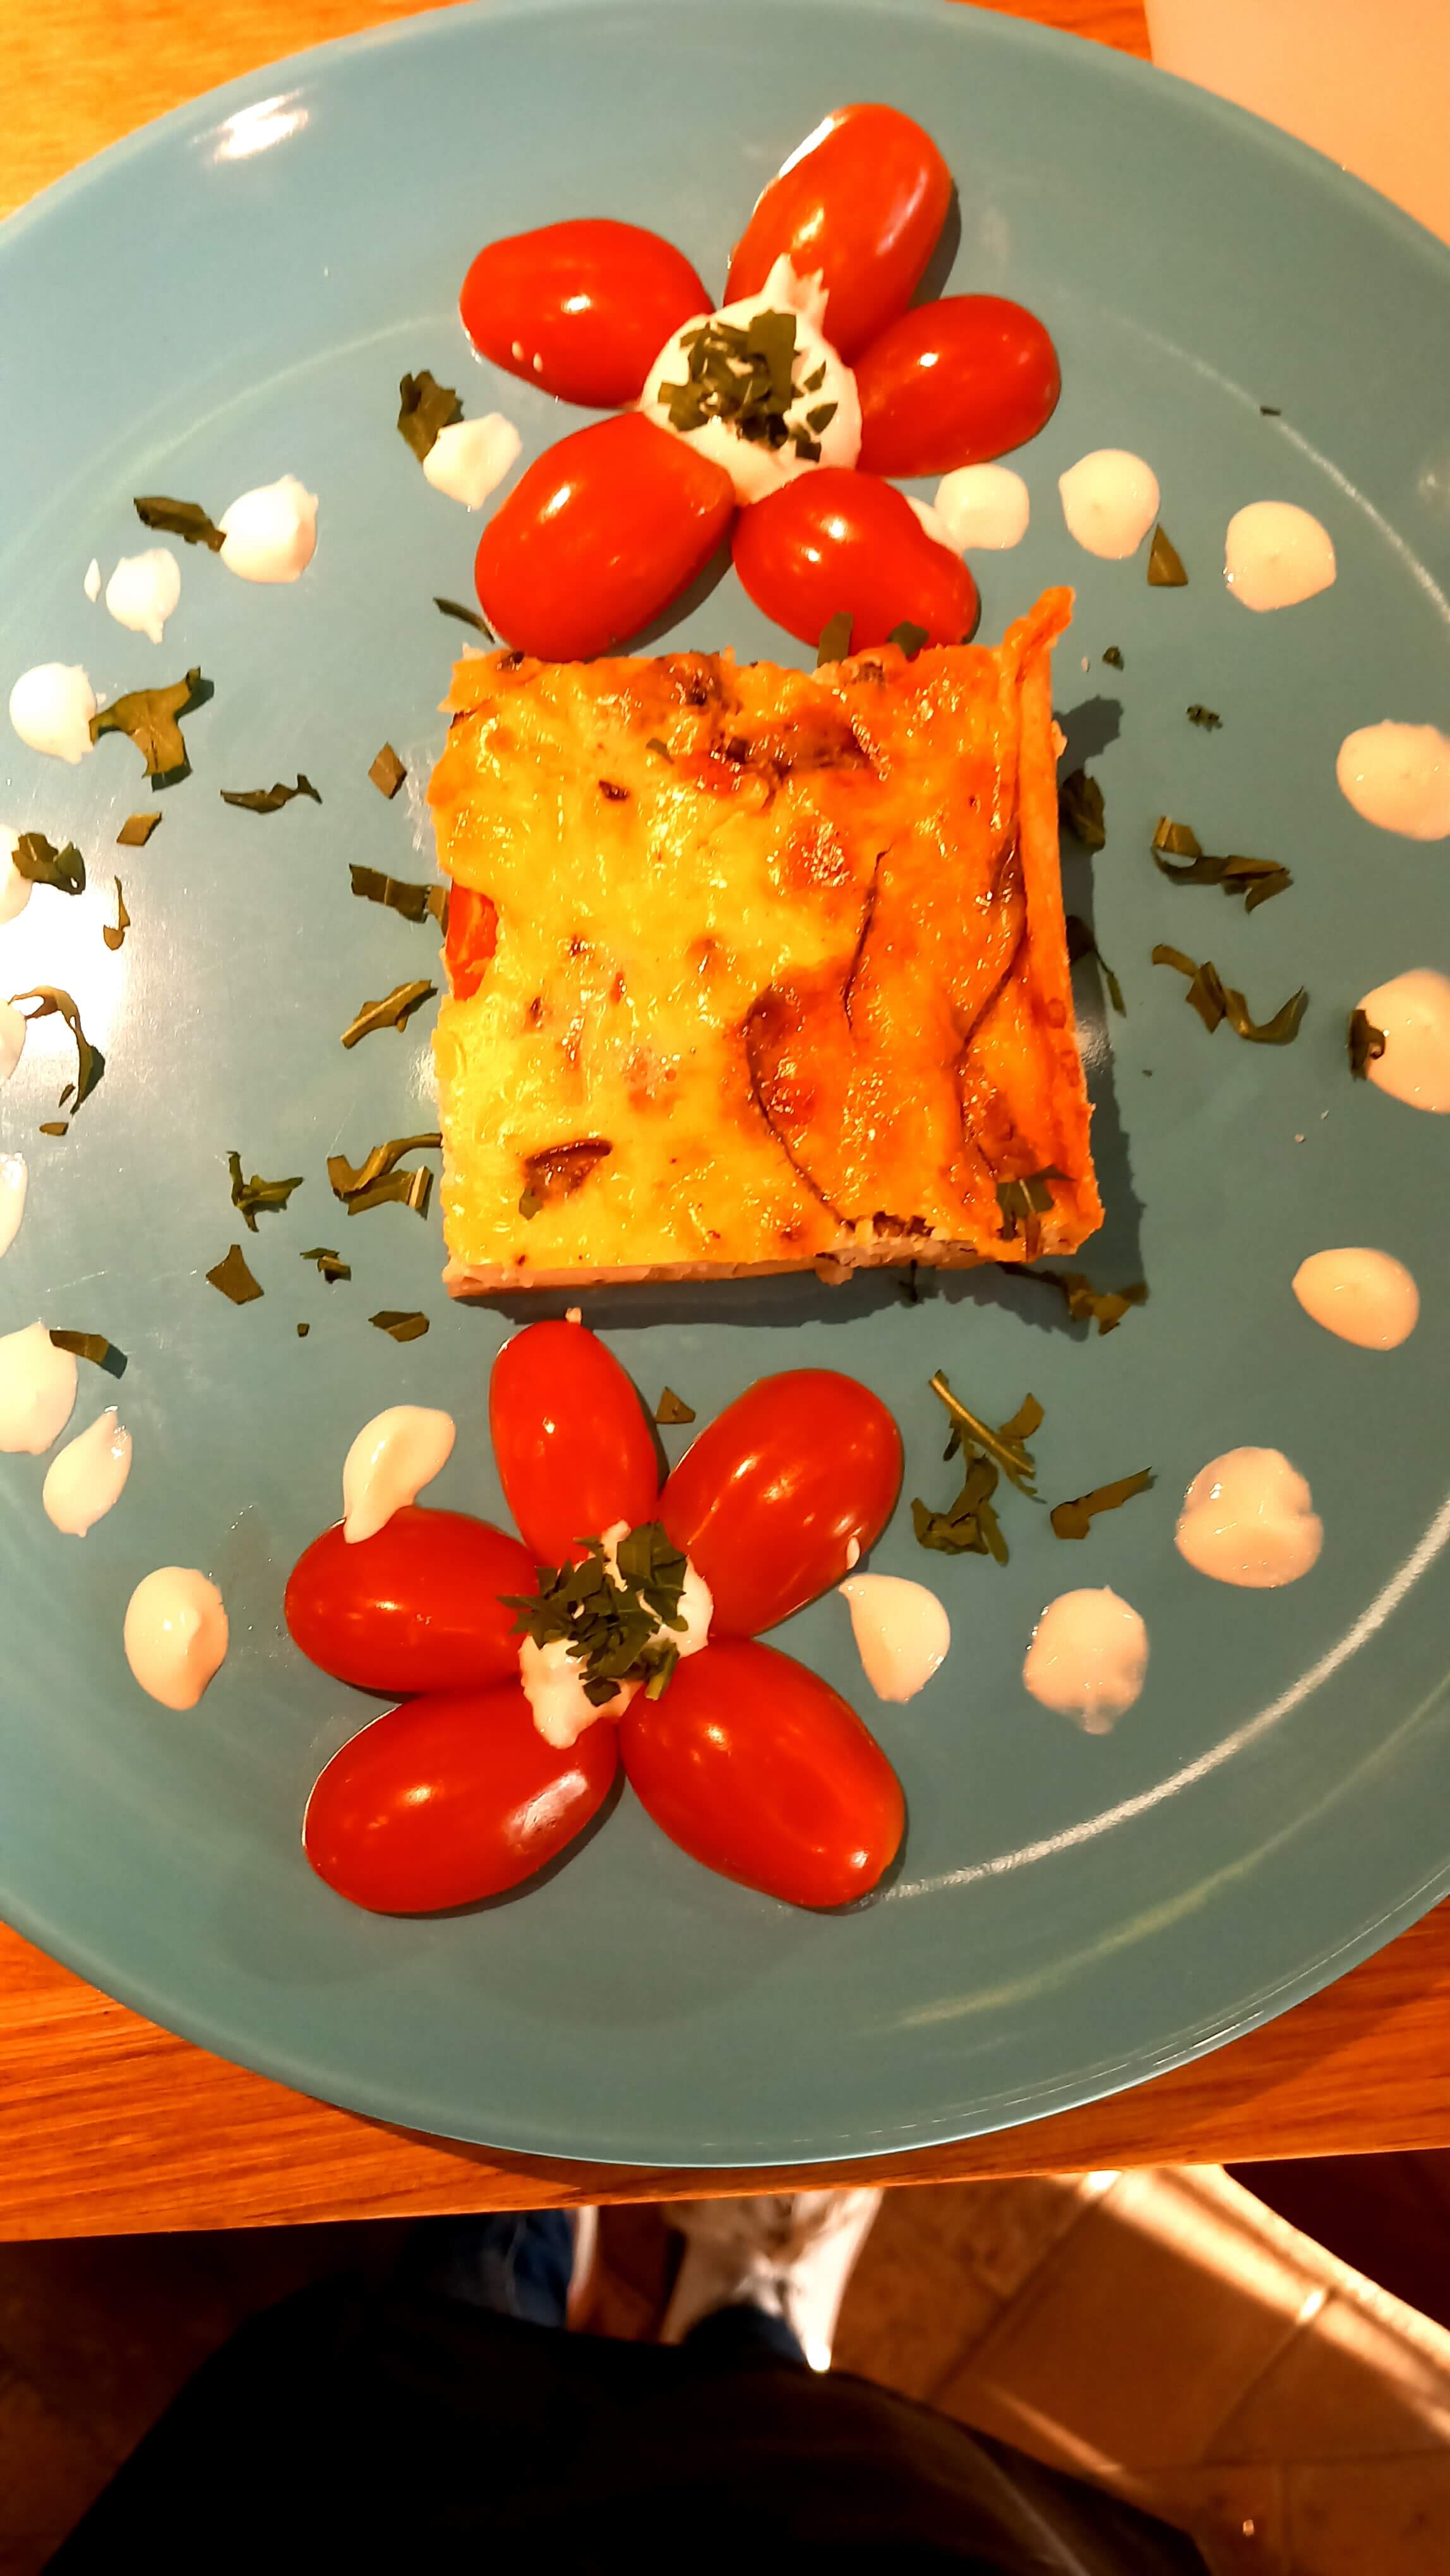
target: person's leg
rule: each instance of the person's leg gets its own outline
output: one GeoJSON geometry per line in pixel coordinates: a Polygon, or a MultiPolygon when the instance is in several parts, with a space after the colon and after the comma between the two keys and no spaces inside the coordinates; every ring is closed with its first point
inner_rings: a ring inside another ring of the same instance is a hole
{"type": "Polygon", "coordinates": [[[591,2210],[506,2212],[424,2221],[406,2239],[398,2265],[399,2285],[534,2324],[562,2328],[568,2321],[571,2289],[589,2269],[597,2214],[591,2210]]]}
{"type": "Polygon", "coordinates": [[[660,2334],[661,2342],[685,2344],[703,2359],[734,2352],[741,2360],[803,2361],[819,2372],[829,2368],[834,2333],[845,2289],[880,2205],[881,2192],[862,2190],[685,2202],[666,2207],[667,2222],[686,2238],[685,2254],[660,2334]]]}

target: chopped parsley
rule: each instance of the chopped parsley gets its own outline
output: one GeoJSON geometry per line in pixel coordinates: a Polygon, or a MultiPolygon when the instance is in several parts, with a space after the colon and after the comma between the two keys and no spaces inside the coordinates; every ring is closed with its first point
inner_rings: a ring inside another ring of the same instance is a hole
{"type": "Polygon", "coordinates": [[[994,1430],[980,1421],[954,1396],[943,1372],[937,1371],[929,1385],[946,1407],[953,1427],[944,1454],[947,1460],[960,1452],[966,1464],[962,1490],[944,1511],[933,1511],[917,1497],[911,1505],[916,1540],[923,1548],[953,1555],[971,1553],[990,1556],[999,1564],[1007,1564],[1009,1552],[992,1500],[1002,1473],[1020,1490],[1035,1499],[1035,1464],[1026,1443],[1043,1421],[1043,1408],[1030,1394],[1010,1420],[994,1430]]]}
{"type": "Polygon", "coordinates": [[[684,1402],[670,1387],[665,1386],[652,1416],[656,1424],[666,1426],[677,1426],[694,1422],[697,1417],[695,1409],[684,1402]]]}
{"type": "Polygon", "coordinates": [[[397,428],[421,464],[431,450],[441,430],[459,421],[463,415],[461,402],[457,391],[439,384],[426,368],[416,375],[404,374],[399,383],[400,406],[397,418],[397,428]]]}
{"type": "Polygon", "coordinates": [[[48,1336],[54,1345],[94,1364],[118,1380],[123,1376],[128,1364],[127,1356],[101,1334],[51,1329],[48,1336]]]}
{"type": "Polygon", "coordinates": [[[320,806],[322,802],[320,794],[304,774],[297,772],[295,785],[290,787],[278,780],[270,788],[248,791],[220,791],[221,800],[231,806],[259,814],[275,813],[299,797],[309,799],[320,806]]]}
{"type": "Polygon", "coordinates": [[[461,603],[434,594],[434,605],[442,614],[466,624],[478,631],[491,643],[496,640],[492,630],[477,611],[461,603]]]}
{"type": "Polygon", "coordinates": [[[1191,827],[1160,815],[1150,844],[1156,865],[1165,876],[1179,885],[1218,885],[1231,898],[1242,893],[1247,913],[1289,888],[1292,882],[1292,872],[1281,863],[1237,855],[1219,857],[1205,853],[1191,827]],[[1176,858],[1186,862],[1183,866],[1171,864],[1176,858]]]}
{"type": "Polygon", "coordinates": [[[1259,1043],[1286,1045],[1296,1037],[1308,1005],[1308,990],[1301,987],[1265,1023],[1255,1023],[1248,1012],[1244,996],[1238,989],[1226,986],[1212,960],[1199,964],[1174,947],[1159,943],[1152,951],[1152,963],[1169,966],[1189,978],[1188,1003],[1197,1011],[1211,1035],[1225,1019],[1240,1038],[1259,1043]]]}
{"type": "Polygon", "coordinates": [[[201,543],[214,552],[220,552],[225,542],[225,533],[198,504],[162,496],[135,497],[134,506],[143,525],[152,530],[179,536],[188,544],[201,543]]]}
{"type": "Polygon", "coordinates": [[[420,924],[431,915],[446,934],[449,889],[443,885],[393,879],[381,871],[351,862],[350,867],[351,890],[354,896],[381,904],[414,923],[420,924]]]}
{"type": "Polygon", "coordinates": [[[232,1203],[242,1216],[249,1231],[257,1233],[256,1216],[262,1212],[280,1212],[286,1209],[290,1196],[302,1182],[303,1175],[269,1182],[254,1172],[249,1180],[244,1178],[239,1154],[234,1150],[228,1153],[232,1203]]]}
{"type": "Polygon", "coordinates": [[[86,875],[84,859],[73,843],[58,849],[41,832],[29,831],[18,835],[12,850],[12,864],[17,874],[29,882],[51,888],[75,896],[85,891],[86,875]]]}
{"type": "Polygon", "coordinates": [[[1155,529],[1148,561],[1146,578],[1150,587],[1182,587],[1188,585],[1188,575],[1180,557],[1160,524],[1155,529]]]}
{"type": "Polygon", "coordinates": [[[1105,803],[1102,788],[1083,768],[1070,774],[1058,784],[1059,825],[1091,853],[1101,852],[1106,846],[1105,803]]]}
{"type": "Polygon", "coordinates": [[[1186,714],[1189,721],[1199,728],[1211,731],[1221,728],[1223,721],[1221,715],[1200,703],[1196,702],[1187,707],[1186,714]]]}
{"type": "Polygon", "coordinates": [[[118,846],[144,847],[155,830],[164,818],[159,811],[146,814],[137,814],[127,817],[116,837],[118,846]]]}
{"type": "MultiPolygon", "coordinates": [[[[95,1090],[104,1074],[106,1060],[102,1052],[88,1041],[82,1025],[78,1008],[72,996],[62,988],[43,986],[10,996],[15,1008],[27,1001],[35,1002],[39,1007],[22,1015],[29,1020],[40,1020],[55,1014],[61,1016],[70,1030],[77,1048],[77,1077],[74,1085],[67,1085],[58,1105],[63,1106],[74,1091],[73,1109],[78,1109],[95,1090]]],[[[41,1132],[65,1132],[52,1124],[41,1132]]]]}
{"type": "Polygon", "coordinates": [[[234,1304],[245,1304],[261,1297],[264,1292],[250,1271],[239,1244],[234,1243],[222,1261],[205,1273],[206,1279],[234,1304]]]}
{"type": "Polygon", "coordinates": [[[599,1537],[585,1539],[586,1555],[579,1564],[539,1570],[539,1590],[531,1596],[501,1596],[518,1613],[514,1633],[531,1637],[537,1646],[565,1642],[570,1659],[581,1666],[585,1697],[597,1708],[612,1700],[624,1680],[642,1680],[647,1698],[659,1698],[680,1659],[672,1637],[687,1628],[680,1604],[689,1562],[657,1521],[633,1529],[620,1541],[613,1565],[599,1537]]]}
{"type": "Polygon", "coordinates": [[[799,384],[795,378],[797,315],[768,309],[757,312],[743,325],[712,317],[679,335],[686,357],[686,375],[683,381],[661,383],[658,396],[676,432],[687,436],[713,420],[725,421],[742,439],[778,451],[790,443],[801,459],[815,463],[821,455],[820,437],[836,414],[835,402],[820,403],[808,412],[805,425],[791,424],[787,416],[803,396],[821,391],[825,375],[824,365],[799,384]]]}
{"type": "Polygon", "coordinates": [[[204,679],[198,666],[191,668],[180,682],[161,688],[130,691],[89,719],[92,743],[98,742],[103,734],[115,732],[127,735],[141,752],[151,784],[158,787],[178,782],[189,774],[190,762],[178,720],[207,702],[213,694],[212,684],[204,679]]]}
{"type": "Polygon", "coordinates": [[[441,1134],[434,1132],[389,1140],[371,1149],[359,1166],[352,1166],[341,1153],[327,1157],[328,1180],[334,1193],[345,1206],[350,1217],[386,1203],[401,1203],[426,1218],[432,1190],[432,1171],[423,1165],[406,1172],[398,1168],[404,1155],[414,1151],[441,1148],[441,1134]]]}
{"type": "Polygon", "coordinates": [[[402,1031],[412,1013],[437,992],[437,986],[425,980],[398,985],[380,999],[366,1001],[341,1037],[342,1047],[350,1049],[368,1034],[391,1028],[402,1031]]]}
{"type": "Polygon", "coordinates": [[[1145,1469],[1096,1489],[1086,1495],[1063,1502],[1052,1509],[1050,1519],[1054,1534],[1062,1540],[1079,1540],[1087,1538],[1094,1515],[1120,1508],[1127,1500],[1150,1489],[1155,1482],[1152,1470],[1145,1469]]]}
{"type": "Polygon", "coordinates": [[[376,755],[368,770],[368,777],[386,799],[391,800],[397,793],[407,776],[407,768],[390,742],[385,742],[376,755]]]}
{"type": "Polygon", "coordinates": [[[424,1336],[430,1328],[428,1316],[420,1310],[381,1310],[369,1318],[369,1323],[401,1344],[424,1336]]]}
{"type": "Polygon", "coordinates": [[[1070,1321],[1096,1322],[1100,1337],[1116,1329],[1131,1308],[1146,1303],[1149,1291],[1145,1282],[1136,1282],[1119,1291],[1099,1291],[1093,1288],[1087,1274],[1058,1272],[1038,1269],[1026,1275],[1060,1292],[1066,1304],[1070,1321]]]}

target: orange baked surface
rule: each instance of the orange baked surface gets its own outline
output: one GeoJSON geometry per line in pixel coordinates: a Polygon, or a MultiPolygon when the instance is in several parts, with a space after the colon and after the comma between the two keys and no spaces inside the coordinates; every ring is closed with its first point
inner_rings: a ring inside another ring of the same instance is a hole
{"type": "Polygon", "coordinates": [[[1070,615],[1070,593],[1050,591],[996,648],[879,649],[810,673],[695,653],[555,666],[505,652],[464,657],[446,703],[453,722],[430,786],[440,864],[451,880],[447,997],[436,1030],[449,1286],[460,1292],[648,1275],[696,1275],[911,1259],[953,1264],[1071,1252],[1102,1222],[1073,1017],[1058,867],[1049,649],[1070,615]],[[1032,1207],[1005,1186],[1033,1176],[1032,1207]]]}

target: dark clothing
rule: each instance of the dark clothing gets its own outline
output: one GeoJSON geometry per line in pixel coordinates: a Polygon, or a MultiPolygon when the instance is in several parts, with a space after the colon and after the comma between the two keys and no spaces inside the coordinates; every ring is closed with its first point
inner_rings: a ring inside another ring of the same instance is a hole
{"type": "Polygon", "coordinates": [[[935,2413],[850,2377],[814,2374],[760,2331],[779,2322],[724,2310],[675,2349],[569,2334],[428,2291],[329,2280],[253,2320],[201,2369],[49,2564],[58,2576],[306,2570],[525,2571],[525,2576],[691,2576],[697,2568],[849,2576],[855,2571],[975,2571],[975,2576],[1206,2576],[1192,2544],[1121,2505],[975,2438],[935,2413]]]}

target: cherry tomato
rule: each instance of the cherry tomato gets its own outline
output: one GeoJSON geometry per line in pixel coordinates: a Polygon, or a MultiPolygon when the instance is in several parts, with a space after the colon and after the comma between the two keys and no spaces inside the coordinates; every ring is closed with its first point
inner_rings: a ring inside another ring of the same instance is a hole
{"type": "Polygon", "coordinates": [[[731,259],[727,288],[728,301],[758,293],[776,259],[788,253],[799,275],[822,271],[830,299],[823,327],[829,340],[849,361],[907,307],[940,235],[953,195],[951,173],[930,137],[913,120],[887,105],[861,103],[833,112],[765,188],[731,259]]]}
{"type": "Polygon", "coordinates": [[[514,647],[550,660],[584,659],[619,645],[638,633],[702,570],[726,534],[734,508],[733,487],[724,471],[673,434],[633,411],[591,425],[558,442],[531,466],[485,527],[474,562],[477,595],[490,625],[514,647]]]}
{"type": "Polygon", "coordinates": [[[517,1539],[469,1515],[412,1505],[403,1507],[374,1536],[349,1545],[339,1523],[319,1536],[301,1555],[286,1586],[284,1613],[293,1640],[307,1657],[338,1680],[378,1692],[416,1692],[484,1685],[517,1674],[518,1640],[512,1633],[514,1615],[498,1596],[536,1590],[535,1565],[517,1539]]]}
{"type": "Polygon", "coordinates": [[[325,1767],[313,1788],[303,1820],[303,1846],[314,1869],[339,1895],[380,1913],[417,1913],[469,1903],[511,1888],[537,1871],[567,1846],[598,1811],[617,1771],[618,1747],[613,1725],[596,1721],[565,1751],[549,1746],[534,1728],[529,1705],[516,1679],[486,1689],[433,1692],[387,1712],[346,1743],[325,1767]]]}
{"type": "Polygon", "coordinates": [[[747,592],[764,612],[800,640],[816,645],[830,618],[845,610],[852,618],[852,650],[883,643],[903,620],[923,627],[930,643],[959,644],[970,632],[977,616],[977,588],[963,560],[928,536],[905,497],[887,482],[860,471],[822,466],[802,475],[740,513],[734,540],[734,565],[747,592]]]}
{"type": "Polygon", "coordinates": [[[445,957],[452,996],[467,1000],[475,994],[495,950],[497,937],[497,910],[489,896],[455,883],[449,891],[445,957]]]}
{"type": "Polygon", "coordinates": [[[1054,410],[1061,389],[1055,346],[1040,322],[1019,304],[992,295],[963,295],[912,307],[887,328],[857,360],[856,374],[864,422],[860,467],[878,475],[911,477],[939,473],[994,458],[1034,437],[1054,410]]]}
{"type": "Polygon", "coordinates": [[[494,1364],[489,1395],[491,1439],[505,1495],[535,1562],[554,1568],[584,1554],[580,1542],[623,1520],[633,1528],[657,1516],[658,1478],[654,1437],[639,1396],[627,1374],[601,1341],[580,1323],[549,1321],[530,1325],[503,1345],[494,1364]]]}
{"type": "Polygon", "coordinates": [[[905,1822],[903,1792],[889,1762],[852,1707],[814,1673],[773,1649],[737,1639],[719,1641],[681,1663],[658,1701],[638,1695],[619,1724],[620,1748],[627,1776],[656,1825],[692,1857],[720,1874],[797,1905],[828,1908],[861,1896],[874,1886],[899,1849],[905,1822]]]}
{"type": "Polygon", "coordinates": [[[659,1515],[674,1544],[686,1552],[713,1594],[712,1635],[751,1635],[773,1626],[844,1578],[851,1562],[850,1543],[863,1554],[880,1535],[898,1498],[903,1448],[895,1421],[880,1399],[856,1380],[831,1370],[800,1370],[760,1379],[710,1423],[671,1472],[660,1500],[659,1515]]]}
{"type": "Polygon", "coordinates": [[[611,219],[564,220],[489,244],[474,259],[461,290],[460,310],[465,329],[482,356],[553,395],[578,404],[610,408],[635,402],[662,347],[687,320],[710,312],[711,299],[685,257],[657,233],[611,219]]]}

